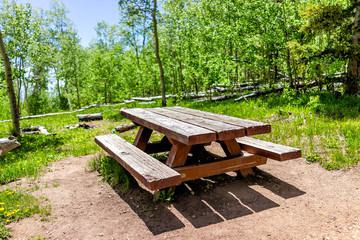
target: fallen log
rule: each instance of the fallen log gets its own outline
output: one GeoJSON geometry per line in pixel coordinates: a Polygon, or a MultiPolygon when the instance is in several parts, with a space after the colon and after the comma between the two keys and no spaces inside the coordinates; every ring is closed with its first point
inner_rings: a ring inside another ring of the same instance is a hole
{"type": "Polygon", "coordinates": [[[76,123],[78,124],[70,125],[66,125],[65,128],[70,129],[81,128],[85,129],[96,128],[93,126],[91,126],[85,123],[76,123]]]}
{"type": "Polygon", "coordinates": [[[16,137],[11,136],[10,137],[2,138],[0,140],[0,156],[1,156],[15,148],[20,146],[21,144],[14,138],[16,137]]]}
{"type": "Polygon", "coordinates": [[[23,133],[30,134],[38,134],[40,133],[46,135],[56,135],[56,133],[49,133],[45,127],[46,126],[31,126],[27,127],[21,128],[21,130],[23,133]]]}
{"type": "Polygon", "coordinates": [[[133,123],[128,123],[130,124],[122,124],[116,127],[115,130],[118,132],[123,132],[131,129],[136,127],[137,126],[133,123]]]}
{"type": "Polygon", "coordinates": [[[233,94],[229,94],[231,95],[218,96],[214,97],[213,96],[211,100],[214,101],[222,101],[228,99],[233,98],[237,95],[233,94]]]}
{"type": "Polygon", "coordinates": [[[83,121],[98,120],[102,120],[103,118],[101,113],[96,113],[94,114],[85,114],[77,115],[77,116],[79,120],[79,121],[83,121]]]}
{"type": "MultiPolygon", "coordinates": [[[[261,91],[254,92],[250,94],[234,99],[235,102],[242,100],[246,100],[247,98],[251,98],[266,95],[271,93],[280,92],[281,92],[286,88],[282,87],[277,87],[279,88],[269,89],[261,91]]],[[[312,82],[308,84],[302,83],[300,83],[293,88],[305,90],[312,87],[316,86],[317,82],[315,81],[312,82]]]]}

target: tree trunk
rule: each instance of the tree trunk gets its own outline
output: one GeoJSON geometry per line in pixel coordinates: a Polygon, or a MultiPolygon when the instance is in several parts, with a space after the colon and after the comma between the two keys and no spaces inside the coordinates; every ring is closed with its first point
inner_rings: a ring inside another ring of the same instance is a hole
{"type": "Polygon", "coordinates": [[[0,30],[0,51],[4,62],[7,87],[8,94],[10,103],[12,119],[14,131],[14,133],[17,137],[21,134],[20,129],[20,118],[17,106],[15,93],[12,78],[12,74],[10,61],[4,44],[2,34],[0,30]]]}
{"type": "Polygon", "coordinates": [[[159,66],[161,82],[161,88],[162,102],[162,106],[166,106],[165,85],[164,72],[163,68],[162,63],[159,52],[159,44],[157,28],[156,12],[157,10],[157,0],[154,0],[154,3],[152,13],[153,28],[155,43],[155,53],[157,61],[159,66]]]}
{"type": "MultiPolygon", "coordinates": [[[[347,75],[347,79],[345,80],[344,89],[345,93],[351,94],[354,95],[358,93],[359,91],[359,80],[360,74],[359,57],[356,55],[351,55],[349,61],[347,75]]],[[[357,5],[356,9],[354,26],[353,43],[355,45],[359,45],[360,43],[360,0],[357,0],[357,5]]]]}
{"type": "Polygon", "coordinates": [[[70,111],[72,111],[72,107],[70,99],[66,90],[64,89],[65,94],[68,102],[70,111]]]}
{"type": "Polygon", "coordinates": [[[57,74],[57,69],[55,68],[54,67],[55,73],[57,84],[56,88],[57,88],[58,95],[59,101],[59,105],[61,105],[61,96],[60,85],[60,81],[57,74]]]}
{"type": "Polygon", "coordinates": [[[30,110],[30,108],[28,98],[28,92],[27,83],[24,83],[25,93],[25,98],[27,109],[28,116],[29,116],[31,115],[30,110]]]}
{"type": "Polygon", "coordinates": [[[76,86],[77,100],[78,104],[76,105],[78,105],[78,109],[82,108],[81,107],[80,100],[79,87],[79,83],[77,77],[75,77],[76,82],[76,86]]]}
{"type": "Polygon", "coordinates": [[[185,90],[184,83],[183,74],[182,63],[180,58],[179,60],[179,77],[181,89],[182,92],[186,91],[185,90]]]}

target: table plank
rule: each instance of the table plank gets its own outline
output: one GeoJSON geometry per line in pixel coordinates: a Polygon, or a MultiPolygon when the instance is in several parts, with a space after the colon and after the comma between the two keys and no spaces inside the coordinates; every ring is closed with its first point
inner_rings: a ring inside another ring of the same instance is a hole
{"type": "Polygon", "coordinates": [[[181,174],[181,177],[183,182],[187,181],[220,174],[227,172],[240,170],[247,169],[260,165],[265,164],[267,160],[266,158],[261,156],[245,153],[243,156],[227,159],[222,160],[214,162],[197,165],[182,166],[173,168],[176,171],[181,174]]]}
{"type": "Polygon", "coordinates": [[[127,108],[120,111],[121,115],[140,125],[159,132],[165,135],[169,138],[175,139],[176,140],[187,145],[201,144],[217,140],[216,139],[216,132],[200,127],[177,120],[161,115],[152,112],[145,109],[135,108],[127,108]]]}
{"type": "Polygon", "coordinates": [[[165,116],[167,116],[180,121],[208,129],[216,132],[217,136],[217,140],[227,140],[237,138],[235,137],[245,136],[245,127],[237,126],[219,121],[208,119],[198,116],[181,113],[182,112],[173,111],[169,108],[166,109],[162,108],[150,108],[145,110],[165,116]]]}
{"type": "Polygon", "coordinates": [[[110,135],[96,136],[94,141],[115,159],[136,178],[151,190],[161,189],[174,186],[181,183],[181,179],[180,175],[175,171],[158,160],[152,157],[130,143],[118,136],[114,134],[108,134],[110,135]]]}
{"type": "Polygon", "coordinates": [[[255,121],[233,117],[225,115],[217,114],[191,109],[179,107],[168,107],[164,108],[166,109],[191,115],[203,117],[204,118],[222,122],[235,125],[240,126],[245,128],[245,132],[247,136],[260,134],[267,133],[271,132],[271,128],[270,124],[255,121]]]}

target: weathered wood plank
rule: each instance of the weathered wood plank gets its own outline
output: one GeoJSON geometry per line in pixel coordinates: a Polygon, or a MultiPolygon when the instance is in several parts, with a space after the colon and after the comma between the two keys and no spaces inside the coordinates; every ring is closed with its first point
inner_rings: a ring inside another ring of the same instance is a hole
{"type": "Polygon", "coordinates": [[[181,166],[185,164],[186,160],[191,148],[191,145],[187,145],[177,141],[169,138],[169,142],[170,141],[172,145],[168,158],[166,162],[166,165],[173,167],[181,166]]]}
{"type": "Polygon", "coordinates": [[[96,113],[94,114],[83,114],[77,115],[77,116],[80,122],[81,121],[97,120],[102,120],[103,118],[102,114],[100,113],[96,113]]]}
{"type": "Polygon", "coordinates": [[[181,178],[179,174],[175,171],[169,167],[147,154],[136,147],[115,134],[109,134],[111,135],[95,136],[95,142],[122,165],[123,167],[148,188],[151,190],[156,190],[174,186],[181,183],[181,178]]]}
{"type": "Polygon", "coordinates": [[[259,155],[276,160],[280,161],[284,161],[294,159],[301,157],[301,150],[296,148],[291,147],[273,143],[248,137],[242,137],[236,139],[242,149],[248,152],[259,155]]]}
{"type": "Polygon", "coordinates": [[[177,172],[181,174],[181,178],[183,182],[187,181],[220,174],[227,172],[240,170],[243,169],[248,169],[260,165],[265,164],[267,159],[261,156],[255,155],[245,152],[243,156],[237,157],[231,159],[218,161],[216,162],[197,165],[193,165],[178,167],[174,168],[177,172]]]}
{"type": "Polygon", "coordinates": [[[239,156],[243,155],[243,153],[239,145],[235,139],[231,139],[229,140],[219,141],[225,153],[228,157],[233,156],[239,156]]]}
{"type": "Polygon", "coordinates": [[[153,131],[154,130],[149,129],[145,127],[141,126],[137,134],[133,144],[135,146],[143,151],[145,151],[146,148],[149,140],[153,131]]]}
{"type": "Polygon", "coordinates": [[[169,109],[171,110],[188,114],[196,116],[199,116],[204,118],[222,122],[235,125],[240,126],[245,128],[245,132],[247,136],[268,133],[272,130],[270,124],[255,121],[233,117],[225,115],[217,114],[191,109],[179,107],[168,107],[165,109],[169,109]]]}
{"type": "Polygon", "coordinates": [[[11,136],[10,137],[2,138],[0,140],[0,156],[4,155],[5,154],[15,148],[20,146],[21,144],[17,141],[15,137],[11,136]]]}
{"type": "Polygon", "coordinates": [[[176,140],[187,145],[199,144],[214,141],[216,140],[216,132],[200,127],[173,119],[172,118],[157,114],[154,113],[145,109],[133,108],[127,108],[120,111],[121,115],[140,125],[159,132],[165,135],[169,138],[175,139],[176,140]]]}
{"type": "Polygon", "coordinates": [[[174,119],[191,124],[216,132],[218,140],[222,140],[233,139],[237,137],[245,136],[245,128],[243,127],[225,123],[197,116],[186,114],[181,113],[176,111],[172,111],[171,109],[157,108],[149,108],[148,111],[165,116],[169,116],[174,119]]]}

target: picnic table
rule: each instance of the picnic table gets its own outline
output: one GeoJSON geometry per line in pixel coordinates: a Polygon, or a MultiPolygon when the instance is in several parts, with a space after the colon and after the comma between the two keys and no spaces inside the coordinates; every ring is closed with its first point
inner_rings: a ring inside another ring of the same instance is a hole
{"type": "Polygon", "coordinates": [[[167,107],[163,108],[125,108],[120,111],[121,115],[129,119],[140,127],[133,145],[114,134],[95,137],[95,141],[99,145],[122,165],[136,178],[151,190],[156,190],[177,185],[183,182],[233,171],[239,171],[244,177],[253,173],[251,168],[266,163],[268,158],[280,161],[294,159],[301,156],[301,150],[290,147],[256,139],[248,136],[269,133],[272,127],[265,123],[191,109],[179,107],[167,107]],[[218,142],[225,153],[226,157],[217,156],[207,151],[206,146],[213,142],[218,142]],[[170,152],[164,164],[148,154],[162,152],[170,152]],[[151,136],[154,131],[163,134],[162,140],[154,142],[149,142],[151,136]]]}

